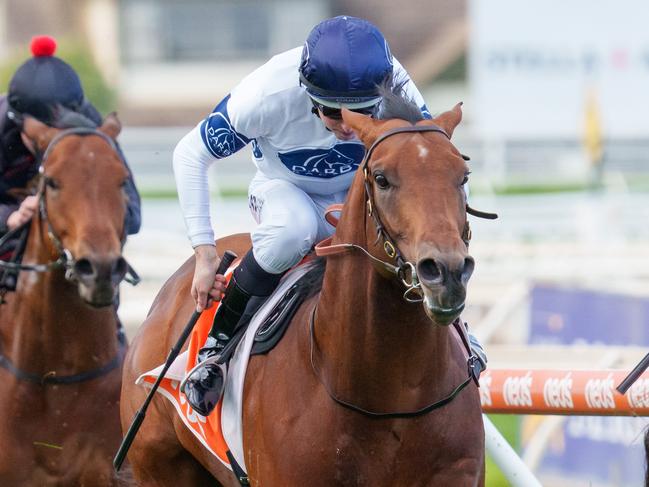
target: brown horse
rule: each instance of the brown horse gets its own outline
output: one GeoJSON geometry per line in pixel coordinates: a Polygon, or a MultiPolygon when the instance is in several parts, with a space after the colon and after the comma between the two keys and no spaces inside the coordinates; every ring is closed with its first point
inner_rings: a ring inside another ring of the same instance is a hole
{"type": "MultiPolygon", "coordinates": [[[[344,119],[368,148],[364,167],[356,173],[330,251],[349,250],[328,258],[321,293],[302,304],[280,344],[266,356],[253,356],[246,376],[243,418],[245,461],[251,485],[269,487],[304,486],[472,486],[484,484],[484,435],[478,389],[468,377],[465,351],[449,325],[462,311],[473,261],[467,252],[468,233],[463,185],[469,172],[461,155],[448,139],[461,119],[460,105],[430,121],[407,122],[403,119],[376,120],[344,110],[344,119]],[[419,297],[423,305],[405,301],[403,283],[409,287],[408,298],[419,297]]],[[[235,477],[204,449],[179,419],[170,402],[156,397],[128,456],[141,486],[239,485],[235,477]]],[[[189,293],[194,263],[190,258],[162,288],[126,359],[121,408],[123,428],[127,428],[137,408],[142,404],[148,390],[133,384],[137,376],[163,362],[167,351],[174,344],[193,307],[189,293]]],[[[217,241],[219,253],[229,248],[242,255],[250,245],[248,237],[236,236],[217,241]]]]}
{"type": "Polygon", "coordinates": [[[119,402],[122,358],[125,346],[118,341],[116,316],[113,304],[119,283],[126,273],[127,265],[121,254],[123,242],[126,199],[122,186],[128,175],[113,141],[121,129],[116,116],[109,116],[98,130],[85,128],[61,130],[48,127],[33,119],[25,119],[24,132],[43,155],[39,190],[40,210],[32,220],[16,292],[8,294],[0,312],[0,486],[100,486],[121,485],[112,470],[111,458],[120,441],[119,402]]]}

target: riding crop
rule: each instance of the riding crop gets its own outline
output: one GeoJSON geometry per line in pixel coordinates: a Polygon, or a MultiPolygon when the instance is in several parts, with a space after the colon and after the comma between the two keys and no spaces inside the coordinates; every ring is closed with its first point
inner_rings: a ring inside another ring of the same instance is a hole
{"type": "Polygon", "coordinates": [[[615,389],[621,394],[625,394],[628,390],[637,380],[645,371],[649,366],[649,354],[647,354],[634,368],[620,384],[615,389]]]}
{"type": "MultiPolygon", "coordinates": [[[[192,315],[176,343],[169,353],[163,368],[141,407],[137,412],[113,460],[113,465],[116,471],[119,471],[130,447],[146,415],[146,411],[158,388],[162,380],[179,353],[194,327],[202,312],[194,311],[192,315]]],[[[224,274],[237,256],[234,252],[228,250],[224,252],[218,268],[216,274],[224,274]]]]}

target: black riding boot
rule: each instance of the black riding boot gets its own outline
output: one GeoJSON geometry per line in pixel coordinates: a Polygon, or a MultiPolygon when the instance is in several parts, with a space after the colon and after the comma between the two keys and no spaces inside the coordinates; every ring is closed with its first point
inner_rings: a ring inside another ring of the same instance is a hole
{"type": "Polygon", "coordinates": [[[220,400],[225,383],[225,368],[220,355],[234,334],[243,327],[247,326],[253,316],[279,283],[282,274],[271,274],[263,270],[255,260],[251,249],[246,255],[232,277],[223,297],[205,344],[198,354],[198,364],[188,375],[183,383],[182,390],[185,394],[189,403],[195,411],[204,416],[208,415],[220,400]]]}

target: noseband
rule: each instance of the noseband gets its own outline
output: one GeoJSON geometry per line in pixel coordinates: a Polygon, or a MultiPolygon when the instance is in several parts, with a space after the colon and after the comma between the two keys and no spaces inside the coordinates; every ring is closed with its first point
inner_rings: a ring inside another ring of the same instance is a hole
{"type": "MultiPolygon", "coordinates": [[[[0,261],[0,268],[17,273],[21,271],[46,272],[53,269],[64,269],[66,281],[76,282],[77,278],[74,268],[76,262],[71,252],[63,244],[54,230],[48,217],[46,202],[46,187],[44,173],[44,164],[55,146],[65,137],[69,135],[97,135],[107,142],[113,151],[120,154],[113,139],[95,128],[83,127],[74,127],[60,132],[51,140],[42,157],[39,169],[41,177],[38,190],[39,202],[39,213],[42,220],[47,223],[48,235],[58,254],[57,259],[47,263],[39,264],[25,264],[13,262],[0,261]]],[[[0,239],[0,247],[22,231],[27,231],[28,222],[6,234],[0,239]]],[[[124,280],[133,285],[139,284],[141,278],[127,262],[127,275],[124,280]]],[[[126,239],[126,232],[125,228],[121,238],[122,248],[126,239]]]]}

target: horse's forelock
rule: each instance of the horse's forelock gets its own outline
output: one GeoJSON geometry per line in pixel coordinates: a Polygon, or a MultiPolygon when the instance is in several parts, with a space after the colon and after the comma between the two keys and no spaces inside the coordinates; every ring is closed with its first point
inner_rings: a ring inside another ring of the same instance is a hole
{"type": "Polygon", "coordinates": [[[51,125],[60,129],[64,129],[80,127],[91,128],[96,128],[97,124],[92,120],[83,114],[68,108],[59,104],[57,104],[53,109],[53,119],[51,125]]]}
{"type": "Polygon", "coordinates": [[[401,119],[414,124],[424,119],[420,109],[414,100],[409,97],[405,91],[405,85],[410,81],[405,78],[395,80],[391,76],[379,86],[379,92],[382,97],[382,101],[377,118],[381,120],[394,119],[401,119]]]}

